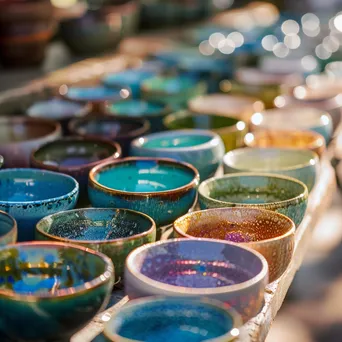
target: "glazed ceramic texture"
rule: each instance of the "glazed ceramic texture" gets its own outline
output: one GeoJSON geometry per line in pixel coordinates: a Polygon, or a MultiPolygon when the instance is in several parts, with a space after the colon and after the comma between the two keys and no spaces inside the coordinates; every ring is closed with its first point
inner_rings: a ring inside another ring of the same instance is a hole
{"type": "Polygon", "coordinates": [[[108,257],[85,248],[61,243],[35,242],[7,246],[0,249],[0,309],[1,313],[0,322],[0,332],[17,341],[52,341],[69,339],[76,332],[84,326],[108,303],[114,280],[114,267],[108,257]]]}
{"type": "Polygon", "coordinates": [[[205,130],[177,130],[173,131],[152,134],[134,140],[131,145],[131,155],[145,157],[170,158],[189,163],[195,167],[199,172],[201,181],[213,177],[221,163],[225,152],[225,148],[222,140],[218,134],[205,130]]]}
{"type": "Polygon", "coordinates": [[[102,253],[110,257],[115,267],[115,273],[118,280],[122,279],[126,257],[132,250],[147,243],[154,242],[156,238],[156,227],[154,221],[149,217],[141,213],[125,209],[104,209],[86,208],[57,213],[44,218],[36,224],[36,240],[45,240],[58,241],[82,245],[83,246],[102,253]]]}
{"type": "Polygon", "coordinates": [[[224,302],[234,308],[242,317],[244,322],[255,316],[260,310],[263,304],[265,287],[268,281],[268,267],[267,262],[262,255],[253,250],[223,241],[207,239],[173,239],[143,246],[138,248],[131,253],[126,260],[125,279],[125,290],[130,299],[154,295],[161,295],[171,297],[207,297],[224,302]]]}
{"type": "Polygon", "coordinates": [[[258,208],[238,208],[220,208],[194,212],[186,215],[180,218],[174,222],[174,233],[175,237],[197,238],[209,238],[229,241],[235,243],[254,249],[263,255],[267,261],[269,266],[269,280],[272,282],[280,277],[286,270],[291,260],[294,248],[294,241],[295,226],[294,222],[285,216],[275,212],[258,208]]]}
{"type": "Polygon", "coordinates": [[[104,335],[110,342],[126,342],[143,341],[158,342],[162,341],[167,342],[181,341],[194,342],[206,341],[225,342],[234,340],[239,334],[239,328],[242,324],[240,316],[233,310],[228,308],[218,301],[206,299],[193,299],[157,297],[144,299],[135,300],[126,305],[117,312],[106,325],[104,331],[104,335]]]}
{"type": "Polygon", "coordinates": [[[51,120],[23,117],[0,117],[0,154],[4,157],[5,161],[4,166],[8,168],[13,167],[29,167],[29,160],[31,152],[46,142],[53,141],[61,136],[61,128],[59,124],[51,120]]]}
{"type": "Polygon", "coordinates": [[[253,207],[275,211],[288,217],[295,223],[297,228],[302,221],[307,207],[308,195],[308,190],[305,184],[293,178],[279,175],[256,173],[240,173],[238,174],[226,175],[222,177],[212,178],[202,183],[198,189],[199,197],[199,203],[202,210],[207,209],[229,207],[245,207],[249,208],[253,207]]]}
{"type": "Polygon", "coordinates": [[[74,208],[77,201],[79,189],[78,183],[72,177],[58,173],[43,170],[33,169],[8,169],[0,171],[0,210],[7,212],[16,219],[18,226],[18,241],[27,241],[34,240],[34,234],[35,224],[42,218],[46,216],[57,212],[74,208]]]}
{"type": "Polygon", "coordinates": [[[319,172],[319,159],[316,153],[308,150],[298,149],[274,148],[245,148],[243,149],[237,149],[226,154],[223,159],[224,171],[225,174],[244,172],[260,172],[280,174],[298,179],[305,184],[310,192],[314,186],[319,172]]]}
{"type": "Polygon", "coordinates": [[[14,244],[17,240],[17,224],[14,218],[2,211],[0,211],[0,247],[6,246],[6,245],[10,244],[14,244]]]}
{"type": "Polygon", "coordinates": [[[197,171],[193,166],[170,159],[136,158],[128,158],[121,160],[100,165],[92,169],[89,176],[89,185],[88,192],[90,201],[94,207],[126,208],[142,212],[153,218],[158,227],[170,224],[177,218],[185,214],[196,203],[197,189],[199,182],[199,175],[197,171]]]}
{"type": "Polygon", "coordinates": [[[220,135],[225,145],[226,151],[229,151],[239,147],[243,146],[243,140],[247,132],[247,126],[244,122],[237,119],[225,116],[207,114],[198,114],[187,111],[180,111],[180,112],[168,115],[164,120],[164,126],[170,130],[185,129],[200,129],[211,130],[220,135]]]}

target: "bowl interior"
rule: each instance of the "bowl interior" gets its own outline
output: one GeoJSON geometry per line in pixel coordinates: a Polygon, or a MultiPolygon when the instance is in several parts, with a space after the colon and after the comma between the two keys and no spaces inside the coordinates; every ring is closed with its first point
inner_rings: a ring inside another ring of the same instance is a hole
{"type": "Polygon", "coordinates": [[[91,101],[112,100],[118,100],[127,98],[129,96],[129,92],[127,89],[115,88],[111,88],[100,86],[95,86],[91,87],[70,87],[67,92],[66,97],[71,100],[78,101],[91,101]]]}
{"type": "Polygon", "coordinates": [[[139,100],[128,100],[126,101],[122,101],[108,105],[108,109],[109,113],[122,116],[135,117],[141,117],[148,116],[159,115],[165,110],[165,106],[156,103],[139,100]]]}
{"type": "Polygon", "coordinates": [[[13,218],[8,215],[4,213],[0,212],[0,239],[7,234],[14,228],[15,224],[15,222],[13,218]]]}
{"type": "Polygon", "coordinates": [[[179,92],[187,91],[196,85],[195,79],[188,77],[176,76],[178,77],[165,77],[157,76],[144,81],[142,85],[143,90],[150,92],[160,92],[170,94],[181,93],[179,92]]]}

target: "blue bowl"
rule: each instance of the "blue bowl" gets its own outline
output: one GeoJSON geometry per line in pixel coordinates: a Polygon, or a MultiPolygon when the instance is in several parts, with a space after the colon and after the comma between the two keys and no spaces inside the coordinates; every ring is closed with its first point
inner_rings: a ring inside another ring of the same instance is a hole
{"type": "Polygon", "coordinates": [[[188,212],[191,207],[195,204],[199,177],[198,171],[192,166],[188,164],[169,159],[137,158],[128,158],[117,161],[101,164],[91,170],[89,177],[88,193],[91,204],[95,207],[127,208],[145,213],[154,219],[158,227],[172,223],[177,218],[188,212]]]}
{"type": "Polygon", "coordinates": [[[62,243],[34,242],[7,246],[0,249],[0,333],[16,341],[69,341],[71,336],[88,323],[108,303],[114,280],[114,268],[110,259],[102,254],[83,247],[62,243]]]}
{"type": "Polygon", "coordinates": [[[0,247],[10,244],[12,244],[16,242],[17,238],[17,224],[15,219],[11,216],[4,212],[0,211],[0,247]]]}
{"type": "Polygon", "coordinates": [[[225,152],[225,148],[222,140],[218,134],[208,130],[197,130],[178,130],[152,134],[134,140],[131,145],[131,155],[144,157],[171,158],[191,164],[199,171],[201,181],[212,177],[216,172],[222,161],[225,152]]]}
{"type": "Polygon", "coordinates": [[[27,241],[34,240],[35,228],[35,224],[44,217],[60,211],[72,209],[75,207],[78,198],[79,186],[75,179],[66,175],[54,172],[36,169],[6,169],[0,171],[0,210],[7,212],[16,219],[18,226],[18,241],[27,241]]]}

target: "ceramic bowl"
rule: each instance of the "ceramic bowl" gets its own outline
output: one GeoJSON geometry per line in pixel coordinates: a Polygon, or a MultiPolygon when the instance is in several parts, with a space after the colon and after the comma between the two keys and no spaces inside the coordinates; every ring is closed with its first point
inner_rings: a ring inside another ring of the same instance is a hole
{"type": "Polygon", "coordinates": [[[225,152],[225,148],[222,140],[218,134],[207,130],[176,130],[172,131],[152,134],[134,140],[131,145],[131,155],[145,157],[170,158],[189,163],[195,167],[199,172],[201,181],[214,175],[221,164],[225,152]]]}
{"type": "Polygon", "coordinates": [[[223,159],[224,171],[225,174],[231,173],[248,172],[262,172],[280,174],[298,179],[305,184],[310,192],[314,186],[319,172],[319,159],[317,154],[309,150],[299,149],[273,148],[246,148],[242,149],[237,149],[226,154],[223,159]]]}
{"type": "Polygon", "coordinates": [[[272,130],[276,129],[285,130],[310,130],[320,134],[324,137],[326,144],[329,144],[332,137],[333,127],[331,116],[327,113],[315,108],[305,108],[296,106],[298,107],[291,107],[279,109],[273,109],[254,114],[251,119],[252,126],[252,130],[264,129],[272,130]]]}
{"type": "Polygon", "coordinates": [[[6,169],[0,171],[0,210],[7,212],[16,219],[18,226],[18,241],[27,241],[34,240],[34,232],[35,224],[42,218],[46,216],[57,212],[74,208],[77,202],[79,187],[77,181],[70,176],[49,171],[34,169],[6,169]]]}
{"type": "Polygon", "coordinates": [[[0,247],[10,244],[14,244],[16,242],[17,238],[17,225],[16,221],[13,217],[2,211],[0,211],[0,247]]]}
{"type": "Polygon", "coordinates": [[[150,128],[150,125],[148,121],[141,118],[111,117],[107,116],[101,117],[94,116],[90,117],[72,120],[69,125],[69,130],[75,135],[86,138],[101,139],[106,139],[117,142],[121,147],[123,156],[128,156],[131,141],[138,137],[142,136],[148,133],[150,128]]]}
{"type": "Polygon", "coordinates": [[[220,135],[224,143],[226,151],[229,151],[239,147],[243,146],[243,140],[247,132],[247,126],[245,122],[231,117],[207,114],[208,115],[193,113],[189,111],[181,111],[176,113],[170,114],[164,119],[164,123],[165,127],[171,130],[184,129],[202,129],[211,130],[220,135]]]}
{"type": "Polygon", "coordinates": [[[153,297],[138,299],[130,302],[118,311],[105,326],[104,335],[108,341],[115,342],[160,341],[164,340],[175,341],[205,341],[228,342],[234,340],[239,334],[239,329],[242,324],[241,318],[234,310],[230,309],[218,301],[202,298],[197,300],[180,298],[153,297]],[[185,325],[189,329],[184,329],[185,325]]]}
{"type": "Polygon", "coordinates": [[[257,208],[220,208],[194,212],[186,215],[178,219],[174,222],[174,233],[175,237],[193,238],[209,238],[229,241],[235,243],[251,248],[261,253],[267,260],[269,267],[269,280],[271,282],[279,278],[286,270],[291,260],[294,248],[295,223],[287,217],[276,212],[257,208]]]}
{"type": "Polygon", "coordinates": [[[138,212],[125,209],[104,209],[86,208],[61,212],[45,217],[37,223],[36,230],[36,236],[37,240],[45,240],[58,241],[77,244],[100,252],[110,257],[115,267],[115,272],[118,280],[123,277],[124,265],[127,255],[134,249],[147,243],[154,242],[156,237],[156,227],[154,221],[148,216],[138,212]]]}
{"type": "Polygon", "coordinates": [[[87,195],[88,177],[91,169],[95,166],[101,163],[117,159],[121,157],[121,149],[119,144],[105,140],[89,138],[70,137],[54,141],[46,144],[39,148],[31,154],[31,166],[35,168],[50,170],[70,175],[76,179],[80,187],[80,200],[87,200],[87,195]]]}
{"type": "Polygon", "coordinates": [[[241,173],[239,174],[226,175],[222,177],[212,178],[202,183],[198,189],[199,197],[199,205],[202,210],[207,209],[230,207],[245,207],[249,208],[253,207],[275,211],[288,217],[298,226],[302,221],[307,207],[308,197],[308,190],[305,184],[293,178],[280,175],[260,173],[241,173]]]}
{"type": "Polygon", "coordinates": [[[13,167],[28,167],[30,155],[32,151],[47,142],[55,140],[61,136],[61,128],[59,124],[53,121],[43,119],[23,117],[0,117],[0,154],[4,157],[5,161],[4,166],[8,168],[13,167]]]}
{"type": "Polygon", "coordinates": [[[92,169],[89,175],[89,185],[88,192],[91,203],[95,207],[110,207],[125,208],[139,211],[151,216],[155,221],[158,227],[170,224],[177,218],[188,212],[191,207],[195,204],[199,179],[198,171],[191,165],[168,159],[140,158],[135,157],[102,164],[92,169]]]}
{"type": "Polygon", "coordinates": [[[171,110],[168,106],[159,103],[155,103],[142,100],[128,100],[115,103],[111,103],[107,105],[106,110],[106,114],[115,116],[124,117],[130,117],[134,118],[136,117],[145,119],[149,121],[151,129],[150,128],[151,132],[158,132],[164,130],[163,120],[167,114],[169,114],[171,110]]]}
{"type": "Polygon", "coordinates": [[[223,241],[207,239],[172,239],[142,246],[134,250],[128,257],[126,261],[125,278],[125,290],[130,299],[154,295],[161,295],[171,297],[208,297],[227,303],[240,313],[244,321],[254,317],[260,310],[263,304],[265,287],[268,281],[268,265],[264,257],[256,251],[223,241]]]}
{"type": "Polygon", "coordinates": [[[277,129],[275,130],[258,130],[252,133],[249,133],[246,135],[244,140],[247,147],[267,148],[285,148],[304,149],[308,149],[314,152],[320,157],[326,148],[325,140],[323,136],[313,131],[305,131],[297,130],[289,131],[277,129]]]}
{"type": "Polygon", "coordinates": [[[7,246],[0,249],[0,309],[2,313],[0,319],[0,332],[17,341],[37,341],[68,340],[75,333],[83,327],[108,303],[114,280],[114,267],[109,258],[104,255],[82,247],[60,243],[40,242],[34,242],[7,246]]]}

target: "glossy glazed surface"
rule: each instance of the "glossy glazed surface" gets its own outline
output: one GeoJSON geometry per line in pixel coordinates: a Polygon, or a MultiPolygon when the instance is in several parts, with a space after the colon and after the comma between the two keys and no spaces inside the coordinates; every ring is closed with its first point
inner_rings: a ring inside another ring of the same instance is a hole
{"type": "Polygon", "coordinates": [[[7,214],[7,213],[0,211],[0,247],[2,247],[6,245],[15,243],[17,239],[17,224],[14,218],[7,214]]]}

